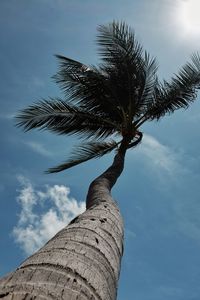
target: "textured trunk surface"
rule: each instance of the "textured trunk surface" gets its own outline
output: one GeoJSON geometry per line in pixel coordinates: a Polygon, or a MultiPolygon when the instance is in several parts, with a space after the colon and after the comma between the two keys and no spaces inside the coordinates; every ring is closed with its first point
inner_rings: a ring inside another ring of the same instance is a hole
{"type": "Polygon", "coordinates": [[[75,300],[112,300],[116,299],[117,286],[119,275],[121,258],[123,251],[123,222],[118,208],[115,202],[110,195],[110,190],[123,170],[124,158],[124,154],[117,154],[111,167],[95,180],[94,180],[90,186],[87,198],[87,210],[76,218],[67,226],[59,232],[43,247],[37,252],[26,260],[17,270],[9,274],[0,280],[0,298],[4,300],[58,299],[75,300]]]}

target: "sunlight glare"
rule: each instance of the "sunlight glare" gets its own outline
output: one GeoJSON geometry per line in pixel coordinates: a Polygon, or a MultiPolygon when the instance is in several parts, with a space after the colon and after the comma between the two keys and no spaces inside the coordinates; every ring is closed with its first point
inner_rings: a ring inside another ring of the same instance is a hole
{"type": "Polygon", "coordinates": [[[193,35],[195,35],[200,34],[200,0],[182,0],[178,9],[177,17],[182,29],[184,34],[193,35]]]}

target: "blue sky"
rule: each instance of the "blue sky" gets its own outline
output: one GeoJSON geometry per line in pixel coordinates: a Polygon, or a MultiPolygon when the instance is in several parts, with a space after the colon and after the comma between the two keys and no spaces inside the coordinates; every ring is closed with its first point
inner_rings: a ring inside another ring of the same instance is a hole
{"type": "MultiPolygon", "coordinates": [[[[0,79],[0,99],[1,103],[0,120],[1,143],[0,152],[1,165],[0,182],[1,199],[0,204],[0,275],[15,269],[21,261],[49,238],[75,215],[84,209],[84,201],[89,183],[112,162],[112,154],[100,160],[91,161],[59,174],[45,175],[42,171],[63,161],[69,153],[72,145],[78,141],[72,138],[56,136],[47,132],[30,132],[26,134],[14,126],[13,117],[19,109],[48,96],[59,96],[60,92],[51,79],[58,69],[54,54],[62,54],[88,64],[98,63],[95,41],[97,25],[107,23],[113,20],[123,20],[133,27],[139,40],[152,55],[158,58],[160,79],[169,78],[189,59],[191,54],[200,50],[200,26],[196,12],[200,10],[200,5],[197,0],[103,0],[99,1],[93,0],[0,0],[0,62],[1,66],[0,79]]],[[[145,134],[143,142],[137,149],[129,151],[124,172],[113,191],[114,198],[118,201],[124,218],[126,234],[125,241],[125,252],[122,262],[121,276],[119,285],[118,300],[198,300],[200,293],[199,283],[200,275],[200,203],[199,199],[200,189],[200,154],[199,124],[200,118],[200,101],[199,96],[189,109],[177,111],[172,116],[166,116],[162,121],[145,124],[142,129],[145,134]]]]}

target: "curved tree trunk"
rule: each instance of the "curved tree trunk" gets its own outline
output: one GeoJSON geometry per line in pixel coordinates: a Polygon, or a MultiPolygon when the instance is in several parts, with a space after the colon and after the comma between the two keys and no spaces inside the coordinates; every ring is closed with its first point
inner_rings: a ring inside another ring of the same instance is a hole
{"type": "Polygon", "coordinates": [[[75,300],[116,300],[117,286],[119,275],[121,258],[123,253],[123,222],[118,208],[110,193],[112,187],[123,170],[125,151],[120,147],[118,154],[116,154],[112,165],[101,175],[92,182],[89,188],[87,199],[86,211],[71,221],[69,225],[59,232],[43,247],[37,252],[23,262],[21,266],[15,271],[9,274],[0,280],[0,298],[4,300],[58,299],[75,300]]]}

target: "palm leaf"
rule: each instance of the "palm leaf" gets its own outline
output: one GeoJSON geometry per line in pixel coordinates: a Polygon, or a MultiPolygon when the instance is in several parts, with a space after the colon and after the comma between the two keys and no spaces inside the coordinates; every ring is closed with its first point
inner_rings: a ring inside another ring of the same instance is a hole
{"type": "Polygon", "coordinates": [[[120,107],[125,113],[129,115],[129,118],[138,118],[143,113],[146,106],[151,100],[152,96],[152,91],[154,90],[156,83],[156,78],[157,64],[155,59],[150,58],[146,51],[144,56],[143,53],[143,49],[137,40],[136,40],[134,32],[124,23],[114,22],[106,26],[104,25],[98,27],[99,34],[97,38],[97,42],[99,47],[99,52],[103,59],[104,63],[102,69],[108,74],[109,82],[112,87],[112,90],[115,95],[120,107]]]}
{"type": "Polygon", "coordinates": [[[98,28],[97,43],[99,47],[99,53],[104,61],[109,65],[111,64],[114,65],[117,63],[121,63],[125,60],[135,64],[135,66],[137,61],[139,67],[143,63],[143,59],[142,55],[143,51],[142,47],[136,39],[134,33],[130,27],[123,22],[120,23],[115,21],[107,25],[100,25],[98,28]]]}
{"type": "Polygon", "coordinates": [[[150,107],[148,111],[148,115],[150,119],[158,119],[163,116],[167,113],[173,113],[176,109],[183,108],[187,108],[191,102],[195,100],[197,96],[197,91],[200,87],[200,58],[199,54],[194,54],[191,59],[191,63],[187,63],[173,79],[170,83],[165,80],[163,84],[159,84],[156,89],[155,97],[154,102],[150,107]]]}
{"type": "Polygon", "coordinates": [[[100,143],[94,142],[90,142],[86,144],[77,146],[72,154],[71,158],[62,164],[58,166],[48,169],[46,173],[54,173],[59,172],[72,167],[89,160],[91,159],[100,157],[110,152],[117,147],[119,143],[118,143],[114,141],[109,141],[111,142],[104,142],[100,143]]]}
{"type": "Polygon", "coordinates": [[[155,58],[151,58],[149,54],[146,52],[145,51],[145,56],[144,75],[144,84],[142,90],[142,92],[139,98],[139,108],[137,108],[141,110],[141,114],[145,110],[151,105],[154,98],[155,91],[158,84],[158,79],[156,74],[158,67],[158,66],[157,62],[155,58]]]}
{"type": "Polygon", "coordinates": [[[67,101],[77,104],[81,107],[89,111],[93,112],[97,114],[104,114],[108,118],[117,122],[121,120],[121,116],[120,111],[116,108],[119,104],[113,92],[113,88],[110,84],[109,79],[105,73],[99,68],[92,66],[89,67],[74,60],[72,60],[66,57],[57,55],[58,60],[59,58],[60,66],[59,71],[53,77],[56,82],[61,88],[65,93],[67,101]]]}
{"type": "Polygon", "coordinates": [[[30,106],[19,113],[16,118],[17,120],[17,126],[23,127],[25,131],[30,130],[34,128],[47,129],[51,131],[55,132],[59,134],[78,134],[86,138],[93,137],[99,138],[106,137],[118,130],[117,124],[107,119],[103,116],[92,114],[92,113],[73,105],[68,104],[60,99],[52,99],[50,100],[44,100],[30,106]]]}

